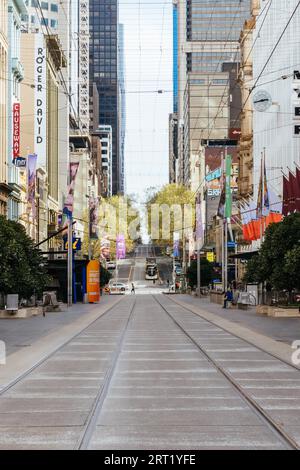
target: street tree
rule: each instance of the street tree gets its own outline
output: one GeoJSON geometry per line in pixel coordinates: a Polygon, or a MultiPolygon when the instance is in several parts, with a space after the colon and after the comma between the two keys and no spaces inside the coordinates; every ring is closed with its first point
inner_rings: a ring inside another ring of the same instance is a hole
{"type": "MultiPolygon", "coordinates": [[[[214,277],[214,274],[213,263],[209,262],[206,258],[201,258],[200,269],[200,274],[201,286],[208,286],[212,281],[214,277]]],[[[187,275],[188,285],[192,288],[197,285],[197,261],[193,260],[191,263],[190,267],[187,268],[187,275]]]]}
{"type": "Polygon", "coordinates": [[[43,291],[49,284],[50,278],[47,273],[40,250],[35,247],[32,239],[27,235],[24,227],[17,222],[8,220],[4,217],[0,215],[0,264],[1,268],[0,275],[0,293],[4,295],[18,293],[20,299],[28,299],[34,294],[41,295],[43,291]]]}
{"type": "Polygon", "coordinates": [[[286,290],[290,292],[295,289],[300,290],[300,213],[294,213],[284,218],[283,221],[277,224],[271,224],[267,229],[265,235],[265,239],[257,255],[252,258],[248,263],[244,280],[246,282],[268,283],[272,287],[279,290],[286,290]]]}
{"type": "Polygon", "coordinates": [[[187,237],[188,234],[193,232],[195,217],[195,194],[183,185],[173,184],[167,184],[155,193],[151,187],[148,193],[150,198],[146,202],[148,218],[148,232],[151,238],[152,242],[164,246],[173,246],[173,236],[174,232],[178,233],[181,240],[184,233],[187,237]]]}
{"type": "Polygon", "coordinates": [[[92,244],[93,254],[93,258],[99,258],[101,250],[101,239],[106,236],[110,242],[110,251],[111,257],[116,257],[116,239],[118,235],[125,235],[126,252],[131,252],[135,245],[135,241],[140,237],[140,223],[139,212],[134,206],[134,202],[131,197],[120,195],[115,195],[113,196],[102,200],[99,206],[98,231],[99,239],[92,244]]]}

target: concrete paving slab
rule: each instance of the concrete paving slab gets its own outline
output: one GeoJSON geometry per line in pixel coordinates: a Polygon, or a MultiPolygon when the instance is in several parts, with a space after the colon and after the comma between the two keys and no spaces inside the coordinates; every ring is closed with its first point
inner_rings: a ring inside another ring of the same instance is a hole
{"type": "Polygon", "coordinates": [[[13,413],[19,411],[33,412],[38,411],[63,411],[67,410],[82,411],[90,410],[94,400],[90,398],[83,399],[81,398],[75,398],[71,399],[67,398],[58,398],[54,400],[50,400],[46,398],[38,398],[23,397],[22,399],[14,398],[7,398],[3,395],[0,399],[0,413],[5,413],[9,411],[13,413]]]}
{"type": "Polygon", "coordinates": [[[299,447],[300,445],[300,425],[295,425],[297,426],[287,426],[285,427],[285,431],[294,438],[294,439],[298,444],[299,447]]]}
{"type": "Polygon", "coordinates": [[[116,449],[121,450],[134,449],[138,450],[143,449],[147,450],[174,449],[190,450],[221,449],[231,450],[238,449],[248,449],[252,450],[259,449],[284,449],[285,447],[279,439],[275,437],[271,431],[261,426],[227,426],[222,428],[213,426],[179,426],[175,429],[164,425],[158,426],[146,427],[141,426],[98,426],[94,434],[89,447],[91,449],[116,449]]]}
{"type": "Polygon", "coordinates": [[[202,411],[224,411],[249,410],[249,408],[245,401],[240,398],[233,390],[231,397],[222,397],[218,398],[204,397],[199,398],[194,396],[178,398],[174,395],[171,400],[167,397],[145,397],[129,396],[131,397],[124,396],[121,398],[107,397],[103,405],[103,412],[108,411],[122,411],[126,410],[129,414],[131,411],[152,410],[157,411],[162,410],[162,412],[172,410],[189,411],[193,410],[202,411]]]}
{"type": "Polygon", "coordinates": [[[175,387],[153,386],[136,386],[120,387],[112,386],[110,390],[110,397],[120,399],[126,397],[134,398],[135,397],[147,398],[152,397],[185,398],[192,397],[201,399],[204,398],[217,398],[224,399],[232,397],[232,388],[227,386],[212,387],[212,386],[206,388],[202,387],[193,387],[195,388],[174,386],[175,387]]]}
{"type": "MultiPolygon", "coordinates": [[[[18,427],[21,425],[23,427],[56,427],[56,428],[68,426],[84,426],[87,420],[88,415],[88,411],[83,412],[81,411],[75,413],[74,411],[50,411],[40,411],[0,413],[0,435],[2,432],[3,427],[9,427],[13,426],[18,427]]],[[[1,442],[1,436],[0,438],[0,444],[1,442]]]]}
{"type": "Polygon", "coordinates": [[[217,411],[209,410],[205,411],[191,410],[182,410],[174,408],[167,410],[133,410],[103,411],[100,416],[97,423],[99,425],[110,425],[114,426],[133,425],[138,425],[142,423],[146,426],[157,425],[177,426],[188,425],[209,426],[207,425],[222,426],[234,425],[237,426],[257,426],[261,424],[260,419],[252,412],[248,410],[227,410],[217,411]]]}
{"type": "Polygon", "coordinates": [[[25,427],[19,426],[18,428],[14,427],[1,427],[0,440],[0,450],[56,450],[71,450],[75,447],[80,435],[80,427],[25,427]]]}

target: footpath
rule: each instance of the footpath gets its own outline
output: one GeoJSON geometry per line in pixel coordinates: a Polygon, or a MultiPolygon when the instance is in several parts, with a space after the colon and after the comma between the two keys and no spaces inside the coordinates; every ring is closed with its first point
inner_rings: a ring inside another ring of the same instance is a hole
{"type": "Polygon", "coordinates": [[[122,297],[103,296],[98,304],[76,304],[60,312],[46,312],[45,318],[41,315],[35,316],[25,319],[0,319],[0,340],[4,341],[6,349],[6,365],[0,365],[0,390],[16,378],[34,366],[45,357],[50,354],[74,336],[79,333],[108,310],[119,303],[122,297]]]}

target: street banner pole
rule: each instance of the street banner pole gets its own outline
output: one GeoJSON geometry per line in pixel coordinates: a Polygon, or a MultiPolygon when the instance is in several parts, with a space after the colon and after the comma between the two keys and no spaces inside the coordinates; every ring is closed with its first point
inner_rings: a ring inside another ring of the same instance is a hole
{"type": "Polygon", "coordinates": [[[67,285],[68,294],[67,292],[68,307],[72,306],[72,298],[73,276],[73,242],[72,237],[73,239],[72,232],[72,219],[70,216],[68,219],[68,255],[67,276],[68,280],[67,285]]]}
{"type": "Polygon", "coordinates": [[[228,285],[228,224],[231,220],[232,210],[232,204],[231,183],[232,161],[232,156],[227,154],[227,149],[226,147],[225,160],[226,169],[225,190],[225,208],[224,231],[224,288],[226,292],[228,285]]]}

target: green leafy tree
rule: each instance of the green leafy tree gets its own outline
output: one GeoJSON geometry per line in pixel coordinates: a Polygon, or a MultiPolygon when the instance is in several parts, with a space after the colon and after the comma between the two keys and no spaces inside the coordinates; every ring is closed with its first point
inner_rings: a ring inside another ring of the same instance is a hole
{"type": "Polygon", "coordinates": [[[0,216],[0,264],[1,268],[0,277],[0,293],[4,295],[14,293],[19,294],[19,298],[28,299],[34,294],[40,295],[49,283],[50,279],[47,273],[40,250],[35,248],[33,240],[27,235],[23,226],[17,222],[7,220],[2,216],[0,216]]]}
{"type": "Polygon", "coordinates": [[[294,289],[300,289],[299,275],[300,269],[300,213],[295,213],[287,217],[280,223],[276,224],[272,224],[267,228],[264,241],[258,255],[254,256],[248,263],[246,273],[244,279],[245,282],[258,282],[256,283],[266,282],[276,289],[292,291],[294,289]]]}
{"type": "Polygon", "coordinates": [[[148,217],[148,231],[153,243],[162,246],[173,246],[173,233],[178,232],[181,239],[184,231],[186,233],[193,231],[195,220],[195,194],[183,185],[173,184],[167,184],[158,191],[155,192],[155,188],[150,188],[148,191],[147,209],[148,217]],[[156,213],[156,206],[168,208],[170,209],[170,218],[167,210],[164,216],[160,211],[158,222],[158,228],[156,231],[156,220],[154,220],[154,213],[156,213]],[[165,232],[165,228],[168,228],[168,217],[170,224],[170,230],[165,232]],[[152,235],[154,231],[157,235],[152,235]]]}
{"type": "Polygon", "coordinates": [[[100,287],[102,288],[106,286],[109,282],[112,277],[112,275],[105,267],[101,265],[100,270],[100,287]]]}
{"type": "MultiPolygon", "coordinates": [[[[203,258],[202,260],[201,258],[200,269],[200,276],[201,286],[208,286],[212,281],[214,277],[214,275],[213,264],[208,261],[207,259],[203,258]]],[[[192,288],[197,285],[197,261],[192,261],[190,266],[187,270],[187,273],[188,285],[192,288]]]]}

